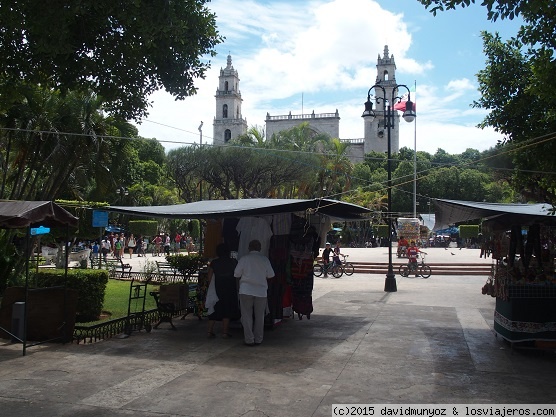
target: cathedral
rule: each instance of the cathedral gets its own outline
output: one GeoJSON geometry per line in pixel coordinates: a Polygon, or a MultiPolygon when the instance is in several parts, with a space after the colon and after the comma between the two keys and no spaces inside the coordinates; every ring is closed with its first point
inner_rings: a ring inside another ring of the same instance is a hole
{"type": "MultiPolygon", "coordinates": [[[[374,151],[382,153],[386,152],[388,147],[385,120],[384,103],[375,97],[374,107],[376,116],[371,122],[368,117],[363,119],[364,129],[364,138],[348,139],[339,138],[339,130],[340,116],[337,109],[333,113],[305,114],[271,115],[267,113],[265,123],[265,137],[270,138],[274,134],[294,127],[303,122],[307,122],[312,130],[318,133],[324,133],[348,143],[347,153],[352,162],[362,162],[365,154],[374,151]]],[[[241,111],[242,99],[239,87],[239,80],[238,71],[233,68],[231,55],[228,55],[226,68],[220,70],[219,83],[215,96],[216,102],[216,113],[213,123],[213,145],[222,145],[246,132],[248,127],[247,122],[241,111]]],[[[387,97],[392,97],[392,91],[396,84],[395,72],[396,68],[394,56],[389,54],[388,46],[385,46],[382,56],[378,55],[377,64],[377,75],[374,83],[383,86],[387,97]]],[[[391,151],[396,154],[399,150],[399,127],[400,115],[394,110],[393,124],[391,130],[391,151]]]]}

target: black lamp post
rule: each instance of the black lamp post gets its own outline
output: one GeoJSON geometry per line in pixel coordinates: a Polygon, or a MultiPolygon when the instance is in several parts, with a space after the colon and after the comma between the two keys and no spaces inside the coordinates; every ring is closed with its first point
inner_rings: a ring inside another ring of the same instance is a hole
{"type": "Polygon", "coordinates": [[[377,104],[382,102],[384,114],[384,125],[387,129],[387,162],[388,182],[387,186],[388,208],[388,229],[389,233],[388,240],[388,270],[386,275],[384,292],[396,292],[397,288],[395,276],[393,269],[392,258],[392,202],[391,159],[391,131],[394,127],[394,114],[393,104],[395,100],[401,98],[396,96],[398,90],[401,86],[406,89],[408,93],[408,98],[403,116],[402,116],[406,122],[413,122],[416,116],[410,96],[410,89],[405,85],[387,85],[387,87],[392,89],[392,98],[387,97],[387,92],[384,86],[375,83],[368,91],[367,99],[362,117],[369,117],[372,121],[375,117],[375,113],[373,110],[373,105],[370,98],[371,91],[375,88],[375,93],[380,91],[383,93],[375,95],[377,104]]]}
{"type": "Polygon", "coordinates": [[[120,195],[123,201],[124,196],[128,196],[129,195],[129,191],[126,187],[120,186],[116,189],[116,194],[120,195]]]}

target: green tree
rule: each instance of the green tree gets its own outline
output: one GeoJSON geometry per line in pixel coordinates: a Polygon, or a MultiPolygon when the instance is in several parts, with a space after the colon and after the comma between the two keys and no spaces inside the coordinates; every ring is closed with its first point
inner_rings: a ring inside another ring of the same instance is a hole
{"type": "Polygon", "coordinates": [[[459,161],[458,160],[455,156],[448,153],[444,150],[440,148],[438,148],[436,153],[433,156],[432,154],[431,163],[438,166],[442,166],[457,165],[459,161]]]}
{"type": "Polygon", "coordinates": [[[284,197],[287,190],[293,190],[298,183],[306,183],[315,170],[313,162],[316,157],[312,155],[296,154],[256,146],[250,147],[197,147],[193,146],[170,151],[168,155],[168,171],[179,190],[182,197],[189,201],[197,201],[199,197],[199,185],[202,180],[203,188],[203,198],[215,199],[220,198],[228,199],[249,198],[284,197]]]}
{"type": "Polygon", "coordinates": [[[261,147],[265,145],[265,137],[264,128],[256,126],[253,126],[248,129],[246,133],[239,136],[235,139],[229,142],[231,145],[250,146],[257,146],[261,147]]]}
{"type": "Polygon", "coordinates": [[[556,109],[551,101],[545,102],[546,97],[539,94],[536,86],[539,82],[538,69],[535,65],[538,61],[532,60],[524,55],[521,44],[514,40],[503,42],[498,35],[493,35],[483,32],[484,47],[487,58],[487,67],[478,74],[481,94],[481,98],[474,103],[475,107],[487,108],[490,112],[480,126],[491,126],[505,135],[505,141],[502,150],[510,153],[515,170],[510,183],[523,194],[526,200],[556,202],[556,178],[551,175],[545,175],[544,172],[554,172],[556,168],[556,144],[552,138],[556,129],[556,109]]]}
{"type": "Polygon", "coordinates": [[[36,86],[19,84],[13,86],[12,96],[0,98],[0,125],[11,129],[0,132],[1,177],[0,198],[31,200],[52,200],[59,198],[70,200],[96,200],[95,196],[105,195],[107,190],[114,189],[112,181],[134,177],[134,163],[128,163],[133,154],[128,151],[128,141],[111,137],[136,135],[136,128],[123,120],[103,113],[102,101],[93,93],[69,92],[63,95],[55,91],[36,86]],[[109,167],[112,161],[117,161],[112,171],[109,167]]]}
{"type": "Polygon", "coordinates": [[[5,88],[22,79],[28,82],[64,91],[71,90],[93,91],[105,100],[107,112],[121,115],[128,119],[139,119],[147,113],[149,95],[162,87],[179,100],[196,93],[194,79],[203,77],[211,64],[199,57],[215,55],[214,47],[223,40],[216,30],[215,15],[205,6],[206,0],[174,1],[125,0],[120,2],[106,0],[45,2],[41,0],[4,0],[0,9],[0,57],[5,88]]]}
{"type": "Polygon", "coordinates": [[[387,169],[387,157],[384,153],[380,153],[375,151],[371,151],[370,153],[365,154],[364,164],[368,165],[372,172],[379,168],[387,169]]]}
{"type": "MultiPolygon", "coordinates": [[[[8,128],[0,131],[0,198],[20,200],[98,200],[94,197],[105,197],[114,190],[113,181],[134,177],[133,152],[128,151],[129,141],[112,138],[116,136],[128,136],[137,132],[134,126],[114,116],[106,116],[103,112],[101,100],[93,93],[77,92],[68,92],[64,95],[56,91],[28,84],[13,84],[10,96],[0,96],[0,126],[8,128]]],[[[22,269],[24,258],[11,243],[17,231],[1,231],[0,236],[0,278],[0,289],[6,280],[18,275],[22,269]]]]}
{"type": "MultiPolygon", "coordinates": [[[[484,51],[487,58],[485,69],[481,70],[478,75],[481,98],[472,104],[475,107],[487,109],[489,113],[479,127],[490,126],[504,135],[505,152],[511,151],[515,170],[511,182],[514,188],[522,194],[525,200],[556,202],[556,177],[544,173],[556,171],[556,145],[553,140],[556,129],[556,109],[553,103],[552,94],[556,87],[556,60],[553,53],[556,48],[556,17],[553,2],[517,0],[484,0],[481,4],[487,8],[487,18],[492,21],[520,16],[524,22],[515,36],[504,42],[498,34],[482,33],[484,51]]],[[[469,6],[475,0],[418,0],[434,13],[445,10],[469,6]]]]}

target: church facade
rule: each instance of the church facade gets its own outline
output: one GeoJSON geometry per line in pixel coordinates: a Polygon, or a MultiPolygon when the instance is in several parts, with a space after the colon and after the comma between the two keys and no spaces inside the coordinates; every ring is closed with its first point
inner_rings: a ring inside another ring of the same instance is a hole
{"type": "Polygon", "coordinates": [[[232,57],[228,55],[226,68],[220,70],[219,83],[215,96],[216,104],[216,111],[213,123],[213,145],[223,145],[243,134],[247,131],[247,120],[243,118],[241,110],[242,99],[239,87],[239,80],[238,72],[232,67],[232,57]]]}
{"type": "MultiPolygon", "coordinates": [[[[373,106],[376,117],[370,122],[367,117],[363,119],[364,138],[346,139],[339,138],[339,130],[340,116],[338,110],[332,113],[314,113],[306,114],[270,115],[268,112],[265,121],[265,137],[269,138],[280,131],[289,129],[298,125],[306,121],[315,133],[324,133],[348,143],[347,154],[352,162],[362,162],[365,154],[373,151],[381,153],[387,152],[388,146],[388,139],[385,124],[385,109],[387,104],[380,95],[382,91],[377,89],[378,96],[374,96],[375,92],[373,89],[373,106]]],[[[247,121],[242,117],[241,110],[242,97],[239,88],[239,81],[238,72],[232,67],[232,57],[228,55],[226,68],[220,71],[219,84],[216,94],[216,114],[213,125],[213,144],[218,145],[224,145],[230,140],[236,138],[247,131],[247,121]]],[[[395,76],[396,68],[394,56],[389,54],[388,46],[385,46],[382,56],[378,54],[376,79],[374,83],[384,87],[387,99],[392,97],[392,92],[397,83],[395,76]]],[[[395,110],[391,132],[391,152],[396,154],[399,150],[399,127],[400,115],[395,110]]]]}

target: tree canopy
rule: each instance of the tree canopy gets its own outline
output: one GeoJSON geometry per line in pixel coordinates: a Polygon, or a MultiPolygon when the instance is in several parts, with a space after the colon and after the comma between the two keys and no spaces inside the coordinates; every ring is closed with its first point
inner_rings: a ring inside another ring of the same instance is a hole
{"type": "Polygon", "coordinates": [[[10,86],[22,79],[26,82],[65,91],[70,90],[92,91],[104,100],[106,110],[129,119],[139,119],[147,113],[149,95],[159,89],[164,88],[179,100],[196,93],[194,79],[203,77],[211,64],[200,57],[215,55],[214,47],[223,40],[216,30],[215,15],[204,6],[206,0],[167,1],[163,0],[126,0],[115,2],[111,0],[79,1],[5,0],[0,3],[0,59],[3,67],[0,75],[4,80],[2,94],[9,94],[10,86]]]}
{"type": "MultiPolygon", "coordinates": [[[[552,94],[556,87],[556,60],[554,56],[556,45],[556,10],[552,2],[517,0],[483,0],[481,4],[487,8],[487,18],[492,21],[520,16],[524,22],[515,36],[505,41],[496,33],[482,32],[484,51],[486,58],[485,68],[477,74],[481,97],[473,103],[474,107],[490,110],[480,127],[492,127],[503,134],[504,157],[498,158],[503,165],[509,156],[513,163],[512,185],[524,196],[526,201],[535,201],[556,203],[556,111],[552,94]]],[[[418,0],[434,13],[445,10],[469,6],[475,0],[418,0]]]]}

